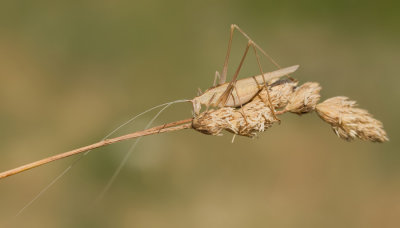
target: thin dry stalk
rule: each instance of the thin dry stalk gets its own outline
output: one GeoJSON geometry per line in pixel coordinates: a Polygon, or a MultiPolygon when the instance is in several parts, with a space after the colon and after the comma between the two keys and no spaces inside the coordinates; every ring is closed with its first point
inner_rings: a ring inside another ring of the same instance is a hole
{"type": "Polygon", "coordinates": [[[108,145],[118,142],[139,137],[156,134],[181,130],[191,128],[191,123],[192,119],[182,120],[158,126],[145,130],[132,133],[114,138],[105,140],[83,147],[63,153],[39,160],[10,170],[0,173],[0,179],[16,174],[20,173],[39,166],[67,157],[85,152],[90,150],[108,145]]]}

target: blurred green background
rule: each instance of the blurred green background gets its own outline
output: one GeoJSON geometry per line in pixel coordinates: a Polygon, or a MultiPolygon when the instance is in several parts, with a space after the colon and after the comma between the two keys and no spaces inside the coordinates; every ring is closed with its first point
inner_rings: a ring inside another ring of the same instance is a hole
{"type": "MultiPolygon", "coordinates": [[[[94,200],[104,187],[133,141],[124,142],[95,150],[79,162],[60,180],[14,220],[15,215],[75,159],[69,158],[0,181],[0,223],[5,227],[362,227],[400,227],[400,195],[399,114],[400,6],[398,1],[161,1],[7,1],[0,2],[0,166],[2,171],[36,160],[95,142],[132,116],[158,104],[195,96],[198,87],[205,89],[212,85],[215,70],[221,71],[228,40],[230,23],[236,23],[284,67],[299,63],[302,67],[293,75],[302,82],[317,81],[322,85],[322,100],[339,95],[349,96],[383,122],[391,141],[382,145],[357,141],[349,143],[337,138],[327,125],[314,114],[299,116],[289,114],[281,117],[283,121],[255,139],[237,137],[232,145],[229,132],[222,137],[207,136],[191,130],[146,137],[142,140],[108,193],[100,203],[93,205],[94,200]]],[[[176,104],[161,115],[155,125],[191,117],[191,104],[176,104]]],[[[242,54],[246,40],[237,33],[234,39],[230,77],[242,54]]],[[[155,113],[153,112],[123,129],[118,135],[142,129],[155,113]]],[[[250,76],[258,72],[254,57],[250,55],[239,77],[250,76]]],[[[264,60],[264,71],[275,69],[264,60]]]]}

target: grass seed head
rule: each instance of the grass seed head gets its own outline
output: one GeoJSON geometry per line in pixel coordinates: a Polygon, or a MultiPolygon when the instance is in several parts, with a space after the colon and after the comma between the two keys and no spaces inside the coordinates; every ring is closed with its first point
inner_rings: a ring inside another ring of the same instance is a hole
{"type": "Polygon", "coordinates": [[[238,109],[227,107],[214,110],[205,111],[193,119],[192,126],[195,130],[199,131],[205,134],[214,135],[222,135],[221,132],[225,130],[238,135],[250,137],[254,137],[259,132],[264,131],[270,127],[276,122],[270,110],[263,101],[257,98],[257,101],[253,101],[238,109]]]}
{"type": "Polygon", "coordinates": [[[355,108],[357,102],[349,100],[347,97],[337,96],[326,100],[316,106],[317,113],[325,122],[329,123],[336,134],[341,138],[349,141],[358,138],[365,141],[380,142],[384,142],[389,140],[381,122],[373,118],[371,114],[366,110],[358,108],[355,108]]]}

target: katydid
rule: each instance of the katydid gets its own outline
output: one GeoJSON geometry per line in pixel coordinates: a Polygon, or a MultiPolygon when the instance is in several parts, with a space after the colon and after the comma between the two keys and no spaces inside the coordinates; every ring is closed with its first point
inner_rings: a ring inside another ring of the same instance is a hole
{"type": "MultiPolygon", "coordinates": [[[[233,24],[231,27],[229,43],[222,74],[221,77],[217,71],[216,73],[214,82],[214,86],[208,89],[202,94],[192,99],[193,109],[195,115],[199,114],[201,110],[201,105],[204,105],[208,107],[239,107],[250,101],[255,96],[256,96],[261,89],[268,86],[268,81],[285,76],[291,77],[289,75],[297,70],[299,66],[295,65],[287,68],[282,68],[263,50],[242,30],[237,25],[233,24]],[[249,40],[239,65],[232,79],[229,83],[225,82],[227,74],[228,65],[234,30],[236,29],[249,40]],[[252,47],[256,56],[259,69],[260,75],[237,80],[238,75],[248,52],[250,47],[252,47]],[[276,66],[281,69],[264,74],[261,65],[257,50],[261,52],[276,66]],[[218,77],[220,79],[218,85],[215,85],[218,77]]],[[[273,109],[268,93],[268,104],[273,114],[276,119],[274,107],[273,109]]]]}

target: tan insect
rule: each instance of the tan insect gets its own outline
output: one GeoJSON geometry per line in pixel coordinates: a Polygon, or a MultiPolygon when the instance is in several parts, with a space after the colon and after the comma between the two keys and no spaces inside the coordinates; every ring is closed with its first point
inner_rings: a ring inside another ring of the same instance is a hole
{"type": "MultiPolygon", "coordinates": [[[[212,107],[239,107],[250,101],[264,87],[268,87],[268,82],[275,78],[279,78],[283,76],[287,76],[290,78],[289,74],[293,73],[298,69],[298,65],[280,69],[275,71],[264,74],[261,65],[257,50],[261,52],[274,64],[279,68],[282,68],[245,33],[237,25],[233,24],[231,27],[229,43],[222,74],[221,76],[217,71],[216,73],[213,86],[200,95],[190,100],[192,102],[194,114],[197,115],[200,113],[202,105],[205,105],[207,108],[212,107]],[[226,79],[229,59],[233,35],[235,29],[237,30],[248,39],[248,42],[240,63],[232,79],[229,83],[225,83],[226,79]],[[250,47],[252,47],[256,56],[259,69],[261,74],[260,75],[237,80],[238,75],[248,52],[250,47]],[[216,82],[219,77],[219,82],[216,86],[216,82]]],[[[268,104],[271,109],[274,116],[276,118],[274,109],[273,109],[268,93],[268,104]]]]}

